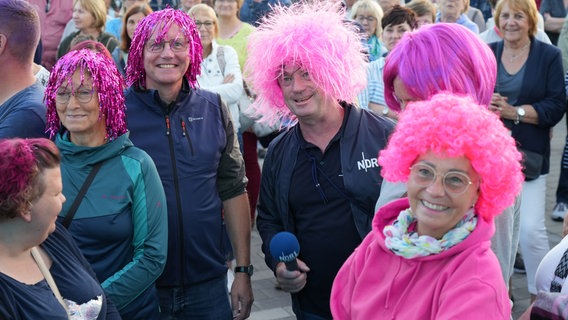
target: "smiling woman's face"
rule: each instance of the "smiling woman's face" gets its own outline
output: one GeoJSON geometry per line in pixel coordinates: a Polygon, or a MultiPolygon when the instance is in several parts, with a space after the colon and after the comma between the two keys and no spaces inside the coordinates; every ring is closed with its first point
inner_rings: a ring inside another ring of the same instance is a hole
{"type": "Polygon", "coordinates": [[[67,96],[71,94],[67,103],[61,103],[56,101],[56,108],[58,116],[63,126],[65,126],[70,133],[72,141],[78,136],[98,136],[106,134],[106,125],[104,119],[100,116],[100,109],[98,95],[96,90],[93,85],[91,76],[87,73],[84,74],[84,80],[82,81],[81,71],[77,70],[73,75],[71,84],[64,83],[57,91],[56,96],[67,96]]]}
{"type": "Polygon", "coordinates": [[[442,157],[431,152],[429,152],[418,158],[414,165],[407,183],[410,206],[413,215],[417,221],[417,231],[419,235],[428,235],[439,239],[456,225],[464,216],[469,209],[473,207],[478,197],[479,176],[473,169],[469,160],[463,156],[455,158],[442,157]],[[467,180],[472,183],[467,185],[462,193],[452,193],[452,185],[458,185],[462,188],[467,180]],[[421,177],[428,176],[430,172],[436,174],[433,183],[426,185],[421,177]]]}

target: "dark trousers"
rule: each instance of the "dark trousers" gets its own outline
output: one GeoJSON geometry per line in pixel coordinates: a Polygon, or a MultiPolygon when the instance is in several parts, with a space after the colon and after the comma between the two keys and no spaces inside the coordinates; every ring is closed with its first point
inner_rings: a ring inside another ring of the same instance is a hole
{"type": "MultiPolygon", "coordinates": [[[[561,202],[568,203],[568,135],[567,135],[562,157],[559,180],[558,185],[556,192],[556,201],[557,203],[561,202]]],[[[568,129],[568,115],[566,118],[567,126],[568,129]]]]}
{"type": "Polygon", "coordinates": [[[242,136],[244,141],[243,148],[243,156],[245,164],[246,175],[248,179],[248,183],[246,187],[248,195],[250,208],[251,222],[254,222],[257,203],[259,195],[261,178],[261,170],[258,161],[257,144],[258,140],[256,134],[249,132],[244,132],[242,136]]]}
{"type": "Polygon", "coordinates": [[[232,315],[227,286],[227,278],[226,273],[223,276],[191,286],[162,289],[158,289],[162,320],[183,320],[187,319],[196,320],[232,320],[232,315]]]}

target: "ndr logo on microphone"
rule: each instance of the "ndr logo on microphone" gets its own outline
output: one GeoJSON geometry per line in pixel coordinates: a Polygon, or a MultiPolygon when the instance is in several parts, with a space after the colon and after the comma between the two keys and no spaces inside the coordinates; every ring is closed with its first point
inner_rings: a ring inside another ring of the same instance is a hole
{"type": "Polygon", "coordinates": [[[358,161],[357,160],[358,170],[365,170],[365,172],[367,172],[369,168],[378,168],[379,166],[377,157],[374,157],[370,159],[366,159],[365,156],[364,152],[361,152],[362,156],[362,160],[358,161]]]}
{"type": "Polygon", "coordinates": [[[280,261],[289,262],[295,260],[299,253],[294,250],[293,252],[287,255],[283,254],[285,253],[283,251],[282,254],[278,256],[278,260],[280,261]]]}

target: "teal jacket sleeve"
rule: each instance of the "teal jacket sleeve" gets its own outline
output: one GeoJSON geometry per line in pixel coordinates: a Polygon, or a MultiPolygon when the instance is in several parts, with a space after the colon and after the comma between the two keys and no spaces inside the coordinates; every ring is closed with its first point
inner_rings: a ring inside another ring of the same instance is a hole
{"type": "Polygon", "coordinates": [[[133,260],[112,276],[105,280],[101,285],[120,310],[136,299],[139,294],[152,285],[161,274],[165,266],[167,255],[167,211],[165,194],[155,165],[151,158],[142,150],[135,148],[129,148],[141,152],[134,157],[123,154],[122,159],[124,167],[131,179],[132,185],[132,211],[134,232],[132,242],[134,250],[133,260]]]}

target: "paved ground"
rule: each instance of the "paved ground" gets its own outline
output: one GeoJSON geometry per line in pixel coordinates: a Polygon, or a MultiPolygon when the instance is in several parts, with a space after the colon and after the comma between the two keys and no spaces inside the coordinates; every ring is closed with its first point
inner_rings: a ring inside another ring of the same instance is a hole
{"type": "MultiPolygon", "coordinates": [[[[258,232],[254,229],[252,237],[252,262],[256,269],[252,279],[252,282],[255,298],[253,309],[250,319],[257,320],[288,320],[295,319],[291,306],[289,295],[275,288],[275,281],[272,271],[266,267],[263,255],[260,248],[261,242],[258,232]]],[[[550,219],[550,214],[555,204],[555,193],[558,180],[561,156],[566,135],[566,129],[565,120],[562,120],[555,128],[552,144],[551,159],[551,168],[547,183],[548,187],[547,192],[547,226],[551,247],[555,245],[561,240],[562,222],[555,222],[550,219]]],[[[515,274],[512,279],[512,287],[515,300],[515,305],[513,309],[513,318],[516,319],[524,312],[529,305],[529,294],[527,290],[526,277],[521,274],[515,274]]]]}

